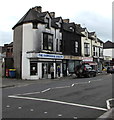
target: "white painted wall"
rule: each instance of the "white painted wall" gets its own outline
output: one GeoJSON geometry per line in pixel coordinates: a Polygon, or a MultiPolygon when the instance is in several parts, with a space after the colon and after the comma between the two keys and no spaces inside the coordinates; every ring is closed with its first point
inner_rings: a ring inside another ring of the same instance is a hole
{"type": "Polygon", "coordinates": [[[23,24],[23,36],[22,40],[23,38],[22,43],[22,79],[38,79],[42,78],[42,73],[41,68],[42,70],[42,64],[40,63],[38,63],[38,75],[32,76],[30,76],[30,62],[28,58],[27,59],[27,55],[26,52],[33,51],[43,50],[43,32],[44,32],[48,33],[53,34],[53,42],[54,50],[52,50],[56,52],[56,39],[58,39],[58,42],[61,38],[62,40],[62,35],[59,31],[59,29],[56,30],[56,38],[55,35],[55,29],[51,27],[50,29],[45,28],[45,25],[41,24],[39,24],[37,25],[38,29],[33,29],[33,27],[32,23],[26,23],[28,24],[23,24]]]}
{"type": "Polygon", "coordinates": [[[109,56],[113,58],[114,58],[114,49],[103,49],[103,55],[105,56],[109,56]]]}

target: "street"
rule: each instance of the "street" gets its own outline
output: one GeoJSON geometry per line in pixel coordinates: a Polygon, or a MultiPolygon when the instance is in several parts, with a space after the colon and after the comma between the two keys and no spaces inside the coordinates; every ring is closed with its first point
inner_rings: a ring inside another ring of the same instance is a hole
{"type": "Polygon", "coordinates": [[[106,75],[99,75],[95,77],[89,78],[70,78],[65,80],[65,79],[58,81],[55,80],[51,82],[36,84],[32,84],[24,86],[5,88],[2,90],[3,94],[3,109],[2,107],[3,114],[2,118],[71,118],[75,119],[84,118],[91,118],[96,119],[100,116],[107,111],[107,106],[106,101],[111,98],[112,98],[112,77],[111,73],[106,75]]]}

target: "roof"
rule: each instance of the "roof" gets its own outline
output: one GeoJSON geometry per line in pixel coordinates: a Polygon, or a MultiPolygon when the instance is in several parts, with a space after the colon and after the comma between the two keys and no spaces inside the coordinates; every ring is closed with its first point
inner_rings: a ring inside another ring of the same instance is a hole
{"type": "Polygon", "coordinates": [[[73,27],[74,28],[74,32],[78,34],[79,35],[83,36],[83,35],[80,31],[79,29],[74,22],[70,23],[65,23],[64,21],[63,26],[63,28],[64,30],[69,32],[73,32],[71,28],[69,27],[73,27]]]}
{"type": "MultiPolygon", "coordinates": [[[[22,17],[12,29],[13,29],[19,25],[22,25],[23,23],[32,22],[37,22],[46,23],[44,22],[44,18],[48,12],[49,15],[49,12],[48,11],[44,12],[42,12],[40,13],[33,9],[29,9],[27,13],[22,17]]],[[[51,16],[50,15],[50,17],[51,17],[51,16]]]]}
{"type": "Polygon", "coordinates": [[[93,38],[94,33],[93,35],[93,33],[95,32],[88,32],[88,38],[89,38],[93,40],[95,40],[95,38],[93,38]]]}
{"type": "Polygon", "coordinates": [[[105,43],[103,41],[98,38],[97,37],[98,42],[103,43],[105,43]]]}
{"type": "Polygon", "coordinates": [[[114,48],[114,42],[108,41],[107,41],[103,44],[103,48],[106,49],[114,48]]]}
{"type": "Polygon", "coordinates": [[[55,17],[57,18],[52,18],[51,25],[52,27],[59,28],[59,27],[56,23],[60,21],[60,19],[63,19],[60,17],[55,17]]]}

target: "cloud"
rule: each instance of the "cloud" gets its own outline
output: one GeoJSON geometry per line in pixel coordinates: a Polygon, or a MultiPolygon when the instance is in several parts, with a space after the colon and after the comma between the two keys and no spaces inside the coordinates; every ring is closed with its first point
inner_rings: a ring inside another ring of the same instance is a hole
{"type": "Polygon", "coordinates": [[[7,44],[13,41],[12,34],[12,32],[6,32],[0,31],[0,46],[4,46],[2,45],[7,44]]]}
{"type": "Polygon", "coordinates": [[[1,17],[0,28],[0,45],[4,43],[12,41],[12,28],[24,15],[29,9],[35,6],[42,6],[42,10],[44,11],[55,12],[56,17],[60,16],[63,18],[68,18],[72,21],[77,22],[75,23],[80,23],[86,27],[87,27],[88,30],[93,31],[97,31],[95,32],[99,35],[97,36],[100,37],[104,40],[109,39],[111,39],[111,23],[112,17],[111,19],[112,13],[112,1],[114,0],[94,0],[96,1],[90,0],[73,0],[69,1],[65,0],[28,0],[18,0],[20,1],[14,0],[3,0],[1,1],[0,12],[1,17]],[[2,38],[1,36],[2,33],[2,38]],[[1,42],[2,41],[4,42],[1,42]]]}

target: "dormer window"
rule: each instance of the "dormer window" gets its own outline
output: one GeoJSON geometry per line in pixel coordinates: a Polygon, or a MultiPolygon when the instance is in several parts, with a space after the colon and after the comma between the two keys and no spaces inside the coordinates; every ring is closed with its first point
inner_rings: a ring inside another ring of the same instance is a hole
{"type": "Polygon", "coordinates": [[[33,29],[38,29],[37,24],[36,22],[33,22],[33,29]]]}
{"type": "Polygon", "coordinates": [[[49,28],[49,18],[46,17],[46,28],[49,28]]]}
{"type": "Polygon", "coordinates": [[[73,33],[74,32],[74,28],[72,27],[70,27],[70,29],[73,33]]]}
{"type": "Polygon", "coordinates": [[[88,32],[85,32],[86,40],[88,39],[88,32]]]}

